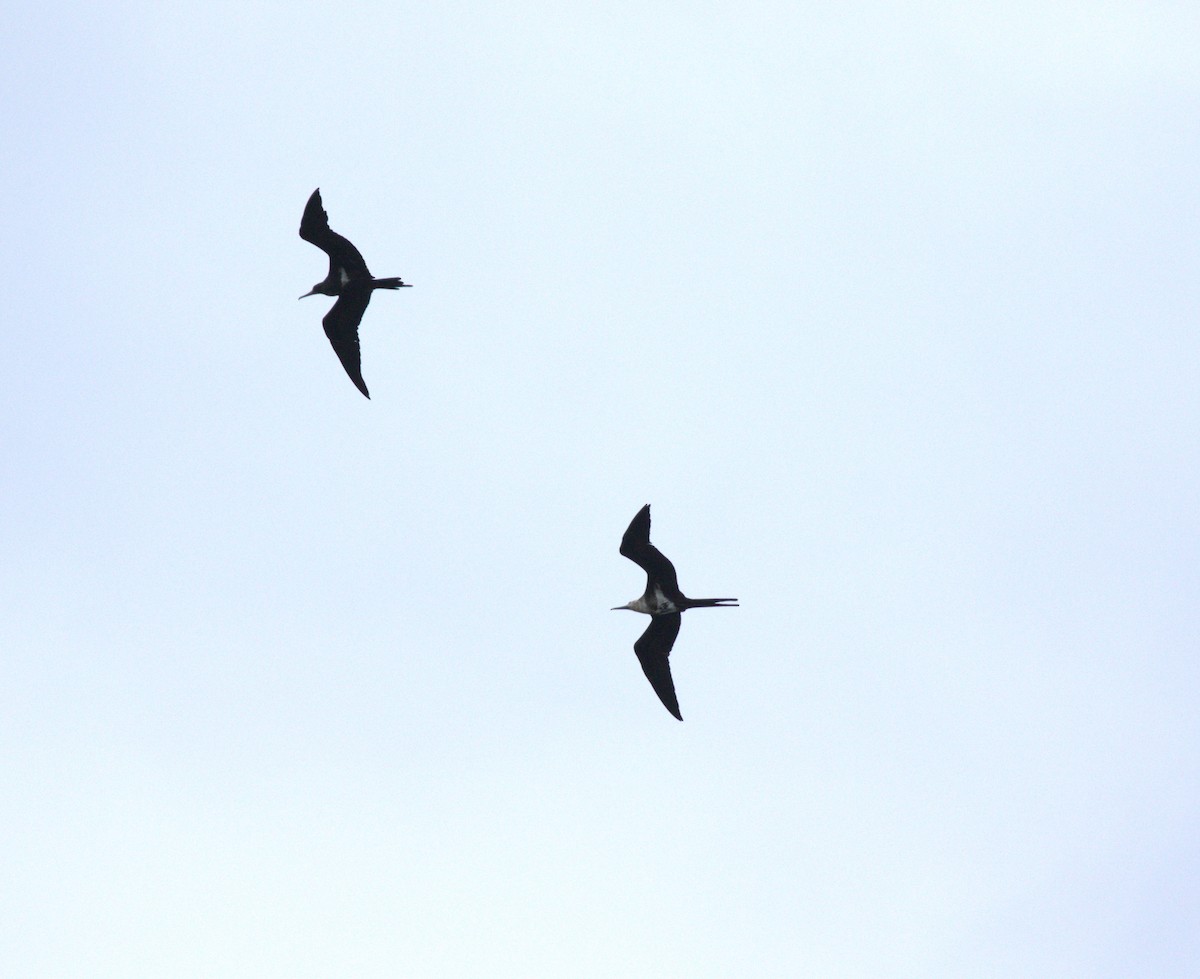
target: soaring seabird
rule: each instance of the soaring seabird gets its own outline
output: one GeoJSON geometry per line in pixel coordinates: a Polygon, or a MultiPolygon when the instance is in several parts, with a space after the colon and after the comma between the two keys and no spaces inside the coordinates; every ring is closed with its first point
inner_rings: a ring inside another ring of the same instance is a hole
{"type": "Polygon", "coordinates": [[[331,230],[318,187],[309,198],[304,211],[299,231],[300,237],[326,252],[330,261],[329,274],[300,299],[320,293],[339,298],[323,319],[325,333],[351,380],[366,397],[370,397],[361,373],[361,361],[358,327],[374,289],[396,289],[409,286],[398,277],[374,279],[358,249],[344,237],[331,230]]]}
{"type": "Polygon", "coordinates": [[[682,720],[669,665],[669,655],[680,629],[682,612],[692,608],[707,607],[737,607],[737,598],[690,599],[679,590],[674,566],[650,541],[650,505],[646,504],[636,515],[623,535],[619,552],[641,567],[647,574],[646,590],[642,596],[612,610],[626,609],[651,615],[650,625],[633,646],[646,676],[662,703],[677,719],[682,720]]]}

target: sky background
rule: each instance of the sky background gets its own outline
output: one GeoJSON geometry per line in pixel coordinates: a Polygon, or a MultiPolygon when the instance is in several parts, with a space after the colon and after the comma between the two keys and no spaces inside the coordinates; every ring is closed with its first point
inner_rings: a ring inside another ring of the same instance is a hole
{"type": "Polygon", "coordinates": [[[1200,8],[1188,2],[415,4],[16,2],[0,42],[6,348],[0,372],[0,972],[30,978],[469,976],[1190,978],[1200,974],[1200,602],[1200,333],[1200,8]],[[672,658],[684,724],[660,706],[631,651],[647,620],[608,610],[642,593],[644,574],[616,552],[624,527],[644,503],[688,594],[738,596],[740,609],[687,616],[672,658]],[[325,256],[296,235],[305,199],[319,185],[334,229],[356,242],[376,275],[402,275],[414,289],[376,295],[360,330],[370,402],[353,389],[321,332],[327,299],[295,300],[327,272],[325,256]]]}

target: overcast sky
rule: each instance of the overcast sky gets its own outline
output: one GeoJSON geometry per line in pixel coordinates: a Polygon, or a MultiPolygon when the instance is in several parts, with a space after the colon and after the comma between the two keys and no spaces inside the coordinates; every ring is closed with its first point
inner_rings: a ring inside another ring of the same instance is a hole
{"type": "Polygon", "coordinates": [[[0,368],[0,971],[12,976],[117,979],[535,976],[1190,979],[1200,973],[1200,659],[1200,450],[1200,8],[1188,2],[430,4],[18,3],[0,39],[6,350],[0,368]],[[662,709],[631,650],[648,620],[608,610],[641,594],[645,575],[616,551],[626,524],[649,501],[655,540],[691,595],[737,595],[741,608],[688,614],[671,658],[684,724],[662,709]],[[402,275],[414,289],[376,294],[361,327],[366,401],[345,376],[319,326],[330,300],[295,298],[326,275],[326,258],[296,234],[305,199],[319,185],[333,227],[358,244],[376,276],[402,275]]]}

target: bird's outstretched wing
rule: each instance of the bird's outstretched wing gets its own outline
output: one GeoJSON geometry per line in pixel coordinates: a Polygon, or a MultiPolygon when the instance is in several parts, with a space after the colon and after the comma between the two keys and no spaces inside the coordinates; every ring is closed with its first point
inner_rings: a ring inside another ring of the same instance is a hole
{"type": "Polygon", "coordinates": [[[648,584],[658,583],[666,595],[675,602],[683,598],[678,586],[676,572],[672,563],[649,541],[650,527],[650,505],[646,504],[634,517],[623,536],[620,547],[620,553],[641,567],[648,574],[648,584]]]}
{"type": "Polygon", "coordinates": [[[370,299],[370,288],[349,290],[342,293],[322,321],[325,332],[334,350],[351,380],[366,397],[371,398],[361,372],[361,358],[358,327],[370,299]]]}
{"type": "Polygon", "coordinates": [[[331,272],[338,268],[342,268],[350,279],[370,277],[370,273],[362,256],[355,246],[341,235],[331,230],[318,187],[309,198],[304,211],[299,231],[300,237],[326,252],[330,259],[331,272]]]}
{"type": "Polygon", "coordinates": [[[672,715],[682,721],[669,664],[669,654],[680,629],[681,619],[680,613],[652,616],[650,625],[633,646],[646,676],[660,700],[672,715]]]}

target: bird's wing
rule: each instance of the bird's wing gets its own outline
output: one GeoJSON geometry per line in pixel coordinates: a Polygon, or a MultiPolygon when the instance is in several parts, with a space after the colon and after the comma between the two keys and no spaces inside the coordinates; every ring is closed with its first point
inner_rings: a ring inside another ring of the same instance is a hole
{"type": "Polygon", "coordinates": [[[619,552],[641,567],[648,574],[648,588],[657,583],[668,597],[676,601],[683,598],[678,586],[676,572],[672,563],[649,541],[650,527],[650,505],[646,504],[634,517],[623,536],[619,552]]]}
{"type": "Polygon", "coordinates": [[[355,246],[341,235],[331,230],[318,188],[310,197],[306,205],[299,230],[300,237],[326,252],[330,259],[331,273],[339,268],[343,269],[349,278],[369,277],[370,273],[362,256],[355,246]]]}
{"type": "Polygon", "coordinates": [[[653,616],[647,629],[635,643],[634,648],[646,677],[661,701],[671,714],[682,721],[669,664],[669,654],[680,629],[681,619],[680,613],[653,616]]]}
{"type": "Polygon", "coordinates": [[[325,332],[335,352],[352,381],[367,398],[371,397],[361,374],[361,359],[358,326],[370,299],[370,289],[351,289],[342,293],[322,321],[325,332]]]}

